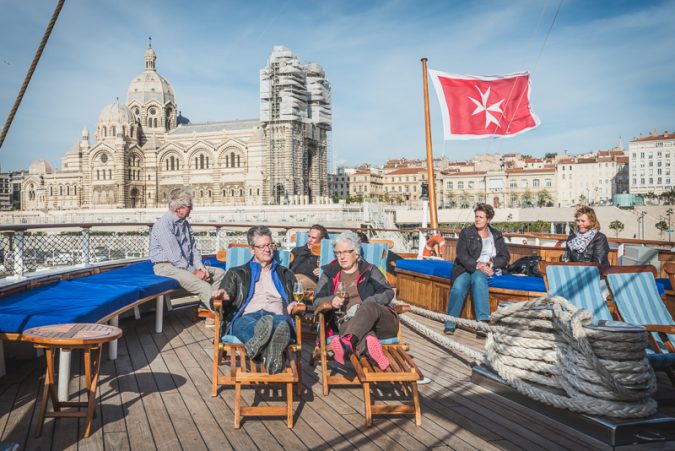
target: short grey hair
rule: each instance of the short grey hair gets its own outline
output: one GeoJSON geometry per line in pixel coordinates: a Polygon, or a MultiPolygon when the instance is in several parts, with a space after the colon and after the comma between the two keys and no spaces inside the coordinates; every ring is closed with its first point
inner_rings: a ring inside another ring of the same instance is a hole
{"type": "Polygon", "coordinates": [[[354,251],[357,255],[361,255],[361,243],[360,239],[356,233],[349,231],[342,233],[335,238],[333,242],[333,248],[334,252],[338,243],[344,243],[342,242],[351,243],[354,251]]]}
{"type": "Polygon", "coordinates": [[[191,188],[187,186],[175,189],[170,192],[169,199],[168,208],[173,211],[183,207],[192,207],[192,203],[194,194],[191,188]]]}
{"type": "Polygon", "coordinates": [[[268,236],[272,239],[272,233],[268,226],[257,225],[259,226],[254,226],[250,228],[247,232],[247,241],[249,246],[253,247],[255,244],[255,237],[268,236]]]}

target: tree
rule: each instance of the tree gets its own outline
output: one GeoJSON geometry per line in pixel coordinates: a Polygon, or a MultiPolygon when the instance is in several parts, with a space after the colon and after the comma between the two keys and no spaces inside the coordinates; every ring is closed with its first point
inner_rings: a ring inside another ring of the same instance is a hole
{"type": "Polygon", "coordinates": [[[553,160],[558,155],[557,152],[550,152],[545,154],[544,159],[549,160],[553,160]]]}
{"type": "Polygon", "coordinates": [[[655,227],[659,230],[659,234],[662,239],[663,237],[663,235],[666,230],[668,230],[668,224],[666,221],[662,220],[655,224],[655,227]]]}
{"type": "Polygon", "coordinates": [[[654,201],[657,197],[657,195],[652,191],[649,192],[645,194],[645,198],[647,198],[650,202],[650,203],[654,201]]]}
{"type": "Polygon", "coordinates": [[[552,203],[553,199],[550,193],[545,189],[541,189],[537,194],[537,205],[540,207],[546,206],[552,203]]]}
{"type": "Polygon", "coordinates": [[[522,201],[524,205],[530,205],[532,204],[533,196],[532,192],[528,189],[526,189],[526,190],[521,196],[522,201]]]}
{"type": "Polygon", "coordinates": [[[615,236],[618,237],[618,235],[625,227],[623,223],[619,220],[614,220],[609,224],[609,228],[615,232],[615,236]]]}
{"type": "Polygon", "coordinates": [[[671,188],[669,191],[665,191],[659,195],[659,197],[661,201],[664,205],[670,205],[674,203],[675,203],[675,188],[671,188]]]}
{"type": "Polygon", "coordinates": [[[584,196],[583,194],[579,196],[579,201],[578,205],[586,205],[586,196],[584,196]]]}

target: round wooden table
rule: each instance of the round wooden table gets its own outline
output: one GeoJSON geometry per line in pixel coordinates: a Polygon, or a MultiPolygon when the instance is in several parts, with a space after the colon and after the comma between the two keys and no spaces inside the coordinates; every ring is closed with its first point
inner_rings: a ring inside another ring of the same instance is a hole
{"type": "Polygon", "coordinates": [[[91,430],[91,425],[95,410],[96,393],[100,370],[101,350],[103,343],[114,341],[122,336],[122,330],[117,327],[103,324],[76,323],[45,326],[32,328],[23,332],[22,337],[24,341],[33,343],[36,348],[41,348],[45,349],[46,369],[44,385],[40,400],[39,414],[36,427],[36,437],[41,434],[45,417],[82,417],[86,418],[84,437],[88,437],[91,430]],[[87,402],[62,402],[58,400],[55,384],[54,365],[54,352],[55,348],[68,349],[82,349],[84,360],[87,395],[87,402]],[[53,412],[46,412],[50,397],[53,405],[53,412]],[[76,411],[61,411],[62,407],[75,407],[76,411]],[[86,411],[78,410],[84,407],[86,411]]]}

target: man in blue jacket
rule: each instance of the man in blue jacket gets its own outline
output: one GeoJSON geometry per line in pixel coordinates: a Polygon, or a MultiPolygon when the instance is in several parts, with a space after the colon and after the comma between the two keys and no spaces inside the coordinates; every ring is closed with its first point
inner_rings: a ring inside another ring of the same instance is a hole
{"type": "Polygon", "coordinates": [[[223,329],[226,334],[233,335],[244,343],[247,355],[252,359],[262,359],[269,374],[276,374],[283,369],[283,354],[290,341],[294,326],[289,316],[298,302],[294,302],[292,294],[296,277],[289,269],[278,264],[274,259],[275,247],[270,230],[267,226],[255,226],[247,231],[247,240],[253,257],[247,264],[228,269],[222,286],[225,292],[223,296],[223,329]]]}

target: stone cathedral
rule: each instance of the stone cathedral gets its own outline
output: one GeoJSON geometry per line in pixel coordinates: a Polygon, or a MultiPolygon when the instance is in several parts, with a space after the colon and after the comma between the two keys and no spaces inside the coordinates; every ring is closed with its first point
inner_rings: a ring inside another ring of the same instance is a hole
{"type": "Polygon", "coordinates": [[[296,55],[283,46],[275,46],[266,66],[260,72],[260,119],[213,122],[194,124],[180,113],[173,86],[157,72],[155,51],[150,45],[144,55],[144,71],[130,81],[125,101],[116,100],[102,109],[92,138],[85,127],[80,138],[61,159],[61,168],[56,170],[45,160],[33,162],[22,184],[22,210],[98,208],[142,208],[165,207],[170,190],[185,185],[193,187],[196,206],[328,203],[327,145],[332,122],[330,85],[321,66],[313,63],[301,64],[296,55]]]}

